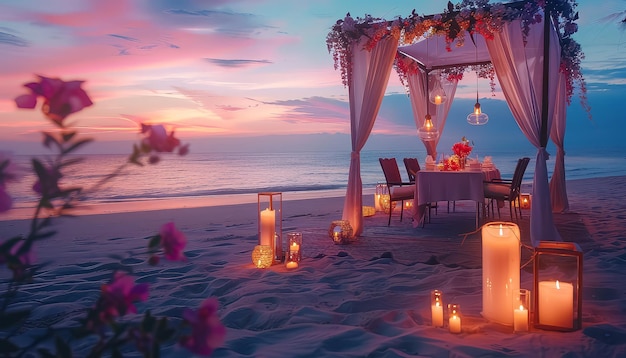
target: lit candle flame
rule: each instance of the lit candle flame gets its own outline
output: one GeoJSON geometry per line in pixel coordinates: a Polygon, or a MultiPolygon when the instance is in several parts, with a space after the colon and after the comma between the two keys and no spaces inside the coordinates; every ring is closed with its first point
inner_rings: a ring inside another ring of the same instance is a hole
{"type": "Polygon", "coordinates": [[[519,310],[522,311],[524,310],[523,304],[522,306],[520,303],[520,307],[519,310]]]}
{"type": "Polygon", "coordinates": [[[502,224],[500,224],[499,229],[499,235],[502,236],[503,236],[503,228],[502,224]]]}
{"type": "Polygon", "coordinates": [[[557,279],[556,284],[556,288],[559,289],[560,289],[559,281],[557,279]]]}

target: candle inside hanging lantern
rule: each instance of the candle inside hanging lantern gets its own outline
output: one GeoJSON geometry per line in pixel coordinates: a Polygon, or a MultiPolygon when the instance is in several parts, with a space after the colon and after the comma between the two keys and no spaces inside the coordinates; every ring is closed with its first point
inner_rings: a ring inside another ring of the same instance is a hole
{"type": "Polygon", "coordinates": [[[332,239],[335,244],[344,244],[348,243],[353,240],[353,230],[348,220],[337,220],[332,222],[329,228],[328,233],[329,237],[332,239]]]}
{"type": "Polygon", "coordinates": [[[574,331],[582,328],[582,287],[583,255],[579,246],[575,243],[542,241],[534,250],[534,291],[535,305],[534,326],[541,329],[563,331],[574,331]]]}
{"type": "Polygon", "coordinates": [[[256,245],[252,252],[252,261],[254,265],[258,268],[266,268],[270,267],[273,263],[273,251],[271,245],[256,245]]]}
{"type": "Polygon", "coordinates": [[[461,320],[460,304],[450,303],[452,304],[448,304],[449,330],[452,333],[461,333],[462,329],[461,320]]]}
{"type": "Polygon", "coordinates": [[[282,232],[282,193],[278,192],[262,192],[258,194],[258,227],[259,245],[263,245],[270,246],[272,250],[274,258],[274,263],[283,261],[282,232]]]}
{"type": "Polygon", "coordinates": [[[483,299],[483,309],[482,314],[487,320],[506,325],[513,325],[513,316],[514,304],[520,285],[520,258],[521,254],[520,243],[520,231],[516,224],[508,222],[492,222],[484,225],[482,229],[482,255],[483,273],[482,277],[483,299]]]}
{"type": "Polygon", "coordinates": [[[530,300],[530,292],[525,289],[520,289],[518,293],[518,297],[516,303],[515,301],[516,306],[514,310],[514,332],[527,332],[529,328],[529,322],[530,300]]]}
{"type": "Polygon", "coordinates": [[[442,292],[438,290],[431,291],[431,307],[432,325],[436,327],[444,327],[443,304],[442,292]]]}

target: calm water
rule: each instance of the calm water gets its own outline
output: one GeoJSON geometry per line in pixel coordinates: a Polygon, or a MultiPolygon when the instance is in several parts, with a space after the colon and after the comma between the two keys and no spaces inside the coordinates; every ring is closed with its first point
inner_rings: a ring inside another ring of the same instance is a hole
{"type": "MultiPolygon", "coordinates": [[[[175,155],[163,156],[159,164],[140,167],[132,165],[127,167],[124,173],[96,191],[87,193],[87,199],[96,202],[110,202],[189,197],[203,197],[215,195],[254,194],[262,191],[298,192],[333,191],[340,192],[346,188],[349,163],[349,153],[320,152],[303,152],[299,153],[219,153],[207,154],[193,153],[183,158],[175,155]]],[[[567,180],[618,175],[626,175],[626,159],[623,154],[608,156],[573,155],[567,154],[566,159],[566,176],[567,180]]],[[[101,178],[125,162],[127,155],[84,155],[86,160],[66,172],[61,184],[90,188],[101,178]]],[[[378,151],[363,151],[361,157],[361,173],[364,190],[375,187],[376,183],[385,181],[378,161],[378,157],[394,157],[398,160],[402,175],[406,178],[402,157],[416,156],[423,166],[426,152],[378,151]]],[[[532,182],[534,167],[534,153],[521,153],[493,152],[491,156],[504,177],[511,177],[517,160],[521,156],[528,156],[532,159],[524,178],[525,183],[532,182]]],[[[19,183],[11,183],[8,188],[18,207],[36,199],[31,189],[34,177],[27,172],[19,183]]],[[[16,156],[16,160],[24,167],[28,169],[30,156],[16,156]]],[[[548,163],[549,174],[553,171],[554,163],[553,157],[548,163]]]]}

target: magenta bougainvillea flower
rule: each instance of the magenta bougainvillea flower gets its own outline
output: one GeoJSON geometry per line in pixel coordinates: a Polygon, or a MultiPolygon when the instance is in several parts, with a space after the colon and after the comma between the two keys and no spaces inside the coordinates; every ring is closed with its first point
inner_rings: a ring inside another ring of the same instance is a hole
{"type": "Polygon", "coordinates": [[[141,133],[146,135],[143,141],[143,144],[149,146],[153,152],[173,152],[177,147],[179,150],[179,154],[183,155],[180,151],[183,150],[180,144],[180,140],[174,136],[174,132],[173,130],[168,134],[164,126],[162,125],[148,125],[141,123],[141,133]]]}
{"type": "Polygon", "coordinates": [[[80,87],[84,81],[70,81],[66,82],[57,78],[50,78],[39,75],[39,82],[31,82],[24,85],[32,92],[29,94],[21,95],[15,98],[17,107],[30,109],[35,108],[37,101],[37,97],[43,97],[44,101],[42,108],[42,112],[59,127],[63,127],[63,121],[67,116],[93,104],[86,92],[80,87]]]}
{"type": "Polygon", "coordinates": [[[168,222],[162,226],[159,234],[161,238],[161,243],[166,258],[170,260],[177,261],[184,261],[185,257],[183,251],[185,247],[186,243],[186,237],[181,231],[177,230],[173,222],[168,222]]]}
{"type": "Polygon", "coordinates": [[[134,279],[122,272],[116,272],[111,283],[102,285],[101,290],[101,295],[98,307],[99,317],[101,322],[110,322],[116,317],[125,315],[127,313],[136,313],[137,311],[133,303],[136,301],[145,301],[148,296],[148,284],[139,284],[135,285],[134,279]]]}
{"type": "Polygon", "coordinates": [[[200,307],[197,312],[186,308],[183,314],[183,318],[187,324],[191,326],[192,330],[190,335],[181,337],[180,344],[195,354],[207,356],[212,354],[214,350],[222,344],[224,340],[226,331],[217,314],[218,302],[215,298],[208,298],[202,302],[200,307]]]}

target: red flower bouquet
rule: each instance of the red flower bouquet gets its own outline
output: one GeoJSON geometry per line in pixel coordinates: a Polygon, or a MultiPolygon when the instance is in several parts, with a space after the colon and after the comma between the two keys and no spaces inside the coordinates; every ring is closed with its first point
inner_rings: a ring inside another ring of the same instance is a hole
{"type": "Polygon", "coordinates": [[[452,147],[454,154],[463,159],[467,157],[471,152],[473,148],[470,144],[470,141],[463,137],[461,141],[454,144],[452,147]]]}

